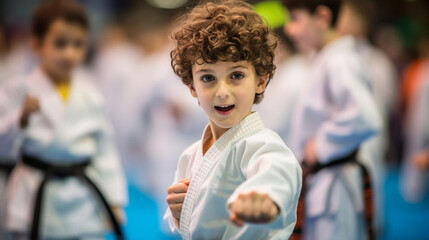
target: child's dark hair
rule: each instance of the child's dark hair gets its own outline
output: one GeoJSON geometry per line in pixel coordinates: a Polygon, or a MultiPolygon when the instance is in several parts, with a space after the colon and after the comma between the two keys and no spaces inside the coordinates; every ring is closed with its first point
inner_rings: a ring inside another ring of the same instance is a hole
{"type": "Polygon", "coordinates": [[[318,6],[325,6],[329,8],[330,9],[332,13],[331,25],[333,28],[336,24],[339,13],[342,0],[282,0],[282,3],[289,11],[295,9],[303,9],[308,11],[312,14],[314,14],[318,6]]]}
{"type": "MultiPolygon", "coordinates": [[[[176,47],[171,53],[171,64],[176,74],[180,77],[184,84],[188,85],[192,83],[192,68],[193,64],[208,63],[214,63],[218,61],[248,61],[252,63],[258,76],[273,75],[276,67],[273,62],[274,56],[274,50],[277,44],[274,36],[268,26],[264,25],[263,21],[259,15],[254,11],[251,5],[242,1],[229,0],[212,3],[214,2],[199,5],[194,8],[181,19],[179,28],[172,36],[177,43],[176,47]]],[[[255,96],[254,103],[259,103],[263,98],[263,93],[255,96]]]]}
{"type": "Polygon", "coordinates": [[[46,0],[37,6],[33,13],[32,20],[32,32],[34,36],[42,40],[46,34],[54,21],[61,19],[69,23],[77,24],[84,29],[87,30],[89,29],[89,22],[87,14],[85,10],[78,2],[71,0],[46,0]]]}

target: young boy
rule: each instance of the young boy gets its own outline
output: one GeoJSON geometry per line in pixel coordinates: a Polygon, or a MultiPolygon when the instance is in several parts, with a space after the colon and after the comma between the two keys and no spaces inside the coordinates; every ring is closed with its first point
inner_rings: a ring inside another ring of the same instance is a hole
{"type": "Polygon", "coordinates": [[[169,221],[172,231],[178,229],[183,239],[288,239],[295,225],[297,200],[301,189],[301,169],[293,154],[285,145],[278,135],[264,127],[258,113],[251,111],[253,104],[261,102],[268,79],[274,72],[275,67],[273,63],[275,41],[268,27],[263,24],[261,17],[256,14],[250,5],[242,1],[225,1],[217,4],[209,3],[197,6],[186,15],[179,30],[173,35],[178,44],[172,52],[172,66],[176,73],[188,87],[192,96],[196,98],[209,119],[209,123],[204,132],[201,141],[196,142],[183,153],[179,161],[174,183],[168,190],[167,202],[170,206],[164,218],[169,221]]]}
{"type": "Polygon", "coordinates": [[[315,53],[312,59],[309,85],[295,119],[295,129],[293,149],[299,159],[304,159],[304,173],[307,168],[312,176],[305,181],[306,188],[303,202],[305,217],[305,223],[298,227],[303,227],[304,239],[364,239],[373,237],[371,218],[372,210],[372,202],[367,169],[357,161],[356,154],[361,144],[375,134],[381,127],[381,120],[369,88],[369,81],[363,64],[355,51],[355,43],[353,37],[338,37],[335,28],[336,20],[340,4],[340,0],[282,0],[290,12],[291,20],[285,29],[295,42],[303,48],[314,49],[315,53]],[[366,188],[363,196],[362,188],[366,188]]]}
{"type": "Polygon", "coordinates": [[[111,131],[103,111],[103,101],[88,78],[82,72],[75,70],[83,60],[87,51],[88,19],[84,9],[74,1],[66,0],[54,0],[41,3],[34,12],[32,24],[34,47],[40,58],[40,65],[32,74],[27,77],[14,80],[0,89],[0,125],[0,142],[13,142],[14,149],[20,151],[21,159],[12,173],[8,187],[7,212],[6,228],[13,233],[15,239],[39,239],[40,235],[45,239],[94,238],[103,236],[106,226],[99,209],[107,211],[110,224],[118,236],[122,237],[115,214],[119,217],[121,208],[127,201],[125,181],[117,155],[111,139],[111,131]]]}

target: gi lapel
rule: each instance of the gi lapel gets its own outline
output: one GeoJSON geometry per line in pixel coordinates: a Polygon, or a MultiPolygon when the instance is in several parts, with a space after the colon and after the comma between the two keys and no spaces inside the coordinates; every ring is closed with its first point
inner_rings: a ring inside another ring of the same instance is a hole
{"type": "MultiPolygon", "coordinates": [[[[199,193],[201,186],[207,177],[210,171],[216,163],[227,146],[232,142],[250,133],[263,129],[264,126],[260,118],[260,114],[256,112],[249,115],[235,126],[224,133],[206,153],[200,161],[200,165],[198,171],[193,175],[183,204],[180,221],[180,232],[183,239],[187,240],[191,239],[190,228],[190,223],[195,201],[199,193]]],[[[202,141],[204,141],[204,137],[202,141]]]]}
{"type": "Polygon", "coordinates": [[[55,88],[46,75],[40,68],[33,72],[31,79],[28,83],[29,89],[29,93],[27,94],[37,97],[40,103],[41,111],[43,115],[45,115],[52,125],[53,128],[57,128],[62,119],[64,110],[64,106],[55,88]]]}

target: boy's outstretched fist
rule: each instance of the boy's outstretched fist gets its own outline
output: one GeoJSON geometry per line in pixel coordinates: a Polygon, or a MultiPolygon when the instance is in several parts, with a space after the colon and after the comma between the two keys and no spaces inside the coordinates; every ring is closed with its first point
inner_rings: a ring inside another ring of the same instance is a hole
{"type": "Polygon", "coordinates": [[[26,96],[25,102],[24,103],[22,112],[20,120],[20,127],[23,128],[27,127],[28,123],[29,117],[32,113],[38,111],[40,108],[39,100],[37,98],[30,96],[26,96]]]}
{"type": "Polygon", "coordinates": [[[231,203],[231,208],[230,221],[239,226],[243,226],[244,222],[255,223],[268,223],[274,220],[278,216],[279,212],[279,208],[271,199],[267,194],[254,192],[249,192],[251,193],[240,194],[235,202],[231,203]]]}
{"type": "Polygon", "coordinates": [[[168,188],[168,191],[167,202],[172,213],[172,216],[177,220],[176,224],[179,228],[178,223],[180,222],[180,218],[184,200],[190,183],[190,179],[182,179],[178,183],[174,184],[168,188]]]}

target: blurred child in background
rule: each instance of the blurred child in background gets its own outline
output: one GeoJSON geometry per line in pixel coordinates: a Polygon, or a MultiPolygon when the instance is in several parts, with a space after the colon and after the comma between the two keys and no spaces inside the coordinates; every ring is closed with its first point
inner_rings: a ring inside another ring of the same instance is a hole
{"type": "Polygon", "coordinates": [[[305,223],[298,218],[297,228],[292,239],[354,239],[359,240],[373,237],[372,224],[372,199],[365,199],[371,194],[369,189],[362,190],[370,184],[366,167],[359,162],[356,155],[362,144],[368,139],[376,134],[381,128],[381,120],[370,90],[370,81],[362,61],[355,49],[355,40],[351,37],[340,37],[336,29],[336,22],[341,4],[341,0],[283,0],[284,4],[290,12],[290,22],[285,26],[288,33],[297,45],[304,49],[313,49],[315,53],[311,60],[309,86],[300,104],[298,112],[294,121],[294,139],[293,150],[303,162],[304,177],[307,173],[311,176],[304,182],[303,198],[299,205],[305,208],[298,208],[298,216],[304,217],[305,223]]]}
{"type": "Polygon", "coordinates": [[[404,117],[404,125],[405,147],[401,186],[402,195],[408,202],[415,203],[422,201],[428,189],[427,183],[429,164],[429,70],[429,34],[421,36],[419,47],[419,59],[412,63],[405,72],[402,84],[402,102],[403,110],[406,115],[404,117]]]}
{"type": "Polygon", "coordinates": [[[383,207],[384,195],[383,184],[385,177],[385,167],[389,141],[388,140],[389,135],[388,131],[389,127],[389,121],[396,109],[396,94],[397,74],[393,64],[386,54],[371,44],[368,39],[375,16],[375,6],[373,2],[369,0],[360,1],[352,0],[345,0],[342,6],[338,21],[338,30],[340,34],[345,36],[350,35],[356,39],[356,51],[363,60],[365,64],[365,69],[370,77],[372,88],[372,92],[378,109],[382,117],[383,127],[380,133],[362,145],[360,152],[361,158],[370,169],[374,177],[376,218],[375,222],[376,226],[377,234],[381,234],[383,227],[383,207]]]}
{"type": "Polygon", "coordinates": [[[103,238],[107,227],[106,222],[114,229],[117,236],[122,237],[122,233],[118,223],[123,219],[121,208],[127,203],[126,183],[116,151],[112,141],[112,132],[104,112],[102,98],[86,75],[77,69],[84,59],[87,51],[89,23],[84,8],[74,1],[68,0],[50,0],[42,3],[35,9],[32,21],[33,44],[40,61],[40,66],[28,76],[15,80],[1,87],[0,116],[2,120],[0,128],[0,142],[10,142],[10,150],[20,155],[20,161],[12,173],[8,186],[6,227],[13,239],[56,239],[73,238],[84,239],[103,238]],[[104,215],[98,209],[106,210],[110,221],[104,221],[104,215]]]}

